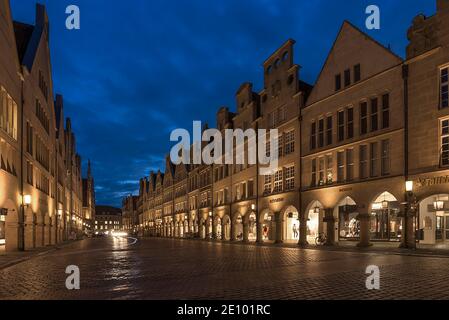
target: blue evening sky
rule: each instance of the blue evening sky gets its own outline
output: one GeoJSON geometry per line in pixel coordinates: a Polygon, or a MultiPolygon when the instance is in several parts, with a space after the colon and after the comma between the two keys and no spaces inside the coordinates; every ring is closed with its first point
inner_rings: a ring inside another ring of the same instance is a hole
{"type": "MultiPolygon", "coordinates": [[[[256,92],[262,88],[263,72],[261,64],[268,56],[289,38],[296,39],[295,62],[302,66],[300,78],[313,85],[343,21],[347,19],[385,45],[390,44],[393,51],[404,57],[406,43],[406,33],[414,16],[420,13],[431,15],[435,12],[435,0],[295,0],[182,0],[174,1],[130,0],[126,1],[98,0],[47,0],[40,2],[46,5],[50,20],[53,77],[55,92],[63,94],[65,99],[65,115],[71,117],[78,142],[78,152],[83,156],[84,170],[87,158],[91,158],[96,185],[97,203],[120,206],[122,197],[138,190],[138,180],[153,170],[164,169],[166,155],[170,147],[169,134],[173,128],[192,128],[192,120],[207,121],[211,126],[215,126],[215,113],[221,105],[235,110],[234,95],[240,84],[246,81],[254,82],[256,92]],[[369,31],[365,29],[365,8],[373,3],[381,8],[381,30],[369,31]],[[65,29],[65,8],[71,4],[78,5],[81,11],[81,28],[78,32],[65,29]]],[[[34,23],[35,0],[10,0],[14,19],[25,23],[34,23]]]]}

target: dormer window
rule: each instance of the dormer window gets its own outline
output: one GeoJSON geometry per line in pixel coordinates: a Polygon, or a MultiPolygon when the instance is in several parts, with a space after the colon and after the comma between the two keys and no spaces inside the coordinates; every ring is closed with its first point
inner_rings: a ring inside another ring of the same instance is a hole
{"type": "Polygon", "coordinates": [[[287,60],[289,57],[289,52],[287,51],[285,52],[284,52],[282,56],[282,60],[283,62],[287,60]]]}
{"type": "Polygon", "coordinates": [[[272,65],[271,65],[267,67],[266,72],[268,75],[272,73],[272,69],[273,69],[272,65]]]}
{"type": "Polygon", "coordinates": [[[278,68],[279,67],[281,62],[280,63],[280,59],[277,59],[275,62],[275,67],[278,68]]]}

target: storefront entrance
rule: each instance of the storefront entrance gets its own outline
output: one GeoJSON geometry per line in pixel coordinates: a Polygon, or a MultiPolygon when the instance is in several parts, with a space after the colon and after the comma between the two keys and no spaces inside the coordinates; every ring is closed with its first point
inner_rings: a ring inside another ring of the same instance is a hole
{"type": "Polygon", "coordinates": [[[285,237],[284,240],[286,241],[290,241],[295,242],[299,240],[299,215],[297,211],[293,212],[287,212],[286,215],[285,222],[284,224],[286,228],[284,232],[285,237]]]}
{"type": "Polygon", "coordinates": [[[216,223],[216,239],[222,239],[222,219],[218,217],[217,216],[216,223]]]}
{"type": "Polygon", "coordinates": [[[320,232],[320,213],[323,207],[320,202],[316,201],[315,201],[310,208],[308,213],[307,230],[307,242],[310,244],[315,244],[315,241],[318,236],[320,232]]]}
{"type": "Polygon", "coordinates": [[[269,213],[265,213],[263,217],[262,230],[262,240],[265,241],[274,240],[273,230],[272,225],[272,217],[269,213]]]}
{"type": "Polygon", "coordinates": [[[358,208],[356,204],[352,198],[348,197],[341,201],[338,207],[339,227],[339,240],[360,240],[360,221],[356,218],[358,218],[358,208]]]}
{"type": "Polygon", "coordinates": [[[421,238],[420,241],[421,244],[436,244],[445,242],[449,243],[449,195],[445,194],[439,194],[427,198],[420,202],[419,209],[419,226],[421,238]]]}
{"type": "Polygon", "coordinates": [[[237,241],[243,241],[243,219],[241,215],[239,213],[236,218],[235,225],[235,237],[237,241]]]}
{"type": "Polygon", "coordinates": [[[370,234],[372,241],[400,241],[402,234],[402,220],[399,216],[400,209],[400,205],[396,198],[391,194],[387,192],[383,192],[371,205],[370,234]]]}
{"type": "Polygon", "coordinates": [[[249,227],[248,240],[254,242],[256,241],[257,237],[257,231],[256,214],[253,212],[252,212],[249,217],[248,224],[249,222],[249,227]]]}

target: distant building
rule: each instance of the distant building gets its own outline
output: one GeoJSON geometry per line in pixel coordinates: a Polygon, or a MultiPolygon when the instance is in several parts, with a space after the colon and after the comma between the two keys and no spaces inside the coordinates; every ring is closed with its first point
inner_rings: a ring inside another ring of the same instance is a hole
{"type": "Polygon", "coordinates": [[[118,231],[123,230],[122,217],[122,209],[116,208],[109,206],[95,206],[95,231],[101,232],[110,231],[118,231]]]}
{"type": "Polygon", "coordinates": [[[85,222],[84,223],[84,228],[90,230],[94,229],[95,213],[95,194],[94,179],[92,175],[91,163],[90,160],[88,162],[87,177],[82,179],[83,199],[83,214],[85,222]]]}

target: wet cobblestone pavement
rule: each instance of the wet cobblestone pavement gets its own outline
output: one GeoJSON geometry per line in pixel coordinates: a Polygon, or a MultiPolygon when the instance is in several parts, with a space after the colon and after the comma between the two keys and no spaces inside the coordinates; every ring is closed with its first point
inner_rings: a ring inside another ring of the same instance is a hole
{"type": "Polygon", "coordinates": [[[162,239],[144,239],[135,243],[132,239],[115,239],[110,238],[84,240],[63,248],[4,269],[0,271],[0,299],[194,299],[394,299],[449,299],[449,258],[394,255],[386,255],[379,253],[361,253],[260,246],[251,246],[214,243],[198,241],[162,239]],[[71,291],[65,288],[65,270],[68,265],[76,265],[80,268],[81,289],[71,291]],[[365,288],[366,275],[365,270],[368,265],[377,265],[380,269],[380,290],[370,291],[365,288]]]}

